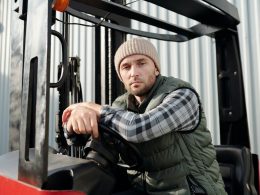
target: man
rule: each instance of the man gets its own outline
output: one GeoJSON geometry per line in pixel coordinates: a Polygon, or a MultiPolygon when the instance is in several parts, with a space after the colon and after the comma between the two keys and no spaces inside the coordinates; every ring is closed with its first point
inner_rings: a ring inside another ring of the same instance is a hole
{"type": "Polygon", "coordinates": [[[67,108],[63,114],[63,122],[66,123],[68,131],[80,134],[90,134],[95,138],[99,137],[98,126],[98,122],[115,129],[127,140],[135,145],[141,153],[143,158],[145,173],[134,180],[134,188],[149,194],[198,194],[221,195],[226,194],[216,158],[215,148],[212,144],[211,136],[209,131],[206,127],[206,120],[197,94],[190,84],[179,79],[171,77],[165,77],[160,75],[160,64],[158,54],[154,46],[147,40],[138,38],[134,38],[123,43],[118,49],[114,57],[115,68],[120,79],[123,83],[127,91],[125,94],[117,98],[111,107],[107,105],[103,106],[89,102],[72,105],[67,108]]]}

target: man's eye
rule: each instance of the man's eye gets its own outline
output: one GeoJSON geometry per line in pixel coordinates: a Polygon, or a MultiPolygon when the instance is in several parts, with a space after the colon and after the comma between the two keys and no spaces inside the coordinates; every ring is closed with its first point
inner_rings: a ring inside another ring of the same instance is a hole
{"type": "Polygon", "coordinates": [[[122,70],[129,70],[130,68],[130,66],[122,66],[122,70]]]}
{"type": "Polygon", "coordinates": [[[137,65],[141,66],[147,64],[144,62],[139,62],[139,64],[137,65]]]}

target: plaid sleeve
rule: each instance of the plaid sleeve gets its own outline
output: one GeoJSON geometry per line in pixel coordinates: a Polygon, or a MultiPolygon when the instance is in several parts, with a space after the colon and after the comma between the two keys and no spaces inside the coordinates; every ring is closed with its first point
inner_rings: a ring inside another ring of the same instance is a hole
{"type": "Polygon", "coordinates": [[[143,114],[136,113],[108,106],[103,106],[102,108],[100,122],[108,125],[119,132],[125,139],[131,142],[142,142],[150,140],[168,133],[172,131],[189,131],[194,129],[198,125],[200,116],[200,105],[199,100],[197,94],[190,89],[186,88],[182,88],[172,92],[166,96],[160,105],[153,109],[143,114]]]}

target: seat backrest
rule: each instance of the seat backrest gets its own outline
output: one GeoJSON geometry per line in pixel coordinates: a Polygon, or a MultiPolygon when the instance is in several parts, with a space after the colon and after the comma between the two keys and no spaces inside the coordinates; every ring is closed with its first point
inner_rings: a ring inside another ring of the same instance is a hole
{"type": "Polygon", "coordinates": [[[219,145],[215,146],[217,155],[217,159],[219,163],[220,167],[220,171],[222,175],[225,185],[226,192],[230,195],[258,195],[254,183],[254,171],[252,159],[252,156],[249,149],[245,147],[237,146],[223,145],[219,145]]]}

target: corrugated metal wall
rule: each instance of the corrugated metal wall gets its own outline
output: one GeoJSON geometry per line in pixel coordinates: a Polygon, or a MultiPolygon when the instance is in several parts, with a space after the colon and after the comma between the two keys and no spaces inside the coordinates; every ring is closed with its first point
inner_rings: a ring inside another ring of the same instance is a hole
{"type": "MultiPolygon", "coordinates": [[[[219,124],[218,109],[217,86],[215,54],[215,41],[207,37],[199,39],[193,40],[189,43],[170,43],[163,41],[152,40],[158,49],[160,53],[163,75],[170,75],[181,78],[192,83],[199,93],[201,97],[208,120],[208,126],[212,133],[214,144],[219,144],[219,124]]],[[[260,62],[260,34],[259,30],[260,22],[259,18],[260,4],[259,0],[252,0],[248,1],[240,0],[229,1],[237,6],[241,17],[241,23],[239,27],[242,60],[243,64],[247,108],[251,142],[253,152],[260,154],[260,144],[256,141],[260,139],[260,133],[256,130],[260,129],[260,121],[258,119],[260,115],[260,102],[256,100],[260,93],[260,79],[258,76],[260,72],[259,64],[260,62]]],[[[8,68],[10,51],[9,50],[10,19],[11,2],[0,0],[0,24],[4,25],[0,29],[0,66],[1,70],[0,85],[0,142],[0,154],[7,151],[8,127],[8,68]]],[[[70,32],[70,42],[72,46],[69,52],[71,56],[79,56],[81,59],[81,78],[85,100],[93,100],[94,96],[94,69],[93,64],[95,52],[93,41],[94,34],[92,27],[87,27],[75,25],[71,25],[70,32]]],[[[159,17],[182,26],[192,26],[195,21],[189,21],[185,18],[158,8],[143,1],[139,1],[131,5],[134,9],[138,9],[142,8],[142,12],[148,13],[153,16],[159,17]]],[[[56,81],[57,67],[61,59],[61,50],[59,42],[56,38],[52,38],[53,46],[52,44],[51,67],[52,67],[51,78],[52,82],[56,81]]],[[[51,88],[50,127],[50,144],[55,146],[54,135],[55,114],[57,111],[57,99],[58,95],[56,91],[51,88]]],[[[164,31],[137,22],[133,22],[133,27],[139,29],[155,32],[165,33],[164,31]]],[[[85,21],[74,18],[69,22],[87,24],[85,21]]],[[[61,26],[58,21],[53,29],[60,30],[61,26]]]]}
{"type": "Polygon", "coordinates": [[[9,118],[9,89],[8,91],[9,85],[9,80],[8,75],[9,75],[10,53],[10,25],[11,11],[10,13],[11,7],[11,1],[8,1],[0,0],[0,154],[1,154],[8,151],[8,140],[9,118]]]}
{"type": "Polygon", "coordinates": [[[260,146],[259,142],[260,138],[260,102],[258,98],[260,97],[260,77],[259,79],[260,71],[260,1],[256,0],[245,1],[243,0],[236,0],[233,2],[238,8],[241,19],[241,23],[239,26],[241,52],[245,85],[246,101],[248,117],[252,151],[255,153],[260,154],[260,146]]]}

